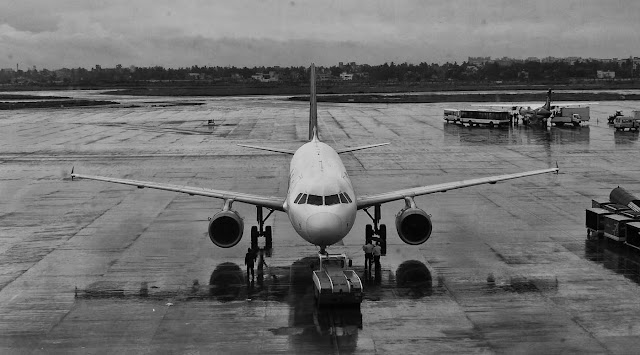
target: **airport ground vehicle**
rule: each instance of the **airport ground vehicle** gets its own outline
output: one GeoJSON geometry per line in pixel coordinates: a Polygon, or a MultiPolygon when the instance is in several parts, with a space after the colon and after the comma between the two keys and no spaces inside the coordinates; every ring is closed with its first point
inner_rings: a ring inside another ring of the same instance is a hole
{"type": "Polygon", "coordinates": [[[640,128],[640,111],[634,111],[634,116],[631,117],[627,116],[621,116],[615,117],[613,121],[614,127],[617,131],[623,131],[628,128],[630,131],[633,130],[638,131],[640,128]]]}
{"type": "Polygon", "coordinates": [[[623,116],[623,114],[621,110],[618,110],[614,113],[616,114],[610,115],[607,119],[609,124],[613,124],[615,118],[621,116],[623,116]]]}
{"type": "Polygon", "coordinates": [[[556,112],[551,118],[551,122],[557,126],[562,126],[565,124],[572,124],[577,127],[583,122],[590,120],[590,107],[560,107],[556,112]]]}
{"type": "Polygon", "coordinates": [[[347,270],[347,258],[345,254],[338,254],[318,253],[319,265],[318,270],[313,271],[313,279],[315,291],[315,298],[317,306],[330,305],[337,305],[360,304],[363,298],[363,288],[361,280],[354,270],[347,270]]]}
{"type": "Polygon", "coordinates": [[[639,199],[622,188],[616,187],[612,191],[608,202],[603,202],[592,200],[592,208],[586,208],[586,220],[587,234],[588,238],[601,237],[603,236],[640,250],[640,199],[639,199]]]}
{"type": "Polygon", "coordinates": [[[470,126],[488,125],[492,127],[501,126],[508,126],[511,122],[511,114],[507,111],[501,111],[482,109],[476,110],[444,109],[444,121],[462,124],[466,123],[470,126]]]}

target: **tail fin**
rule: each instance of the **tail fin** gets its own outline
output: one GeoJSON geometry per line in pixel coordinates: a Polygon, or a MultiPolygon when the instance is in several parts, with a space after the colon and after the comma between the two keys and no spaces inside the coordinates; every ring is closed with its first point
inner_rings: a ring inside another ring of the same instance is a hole
{"type": "Polygon", "coordinates": [[[315,71],[315,66],[312,62],[310,69],[310,105],[309,128],[309,141],[317,139],[317,125],[317,111],[316,90],[316,86],[315,82],[316,78],[315,71]]]}
{"type": "Polygon", "coordinates": [[[548,91],[545,105],[543,106],[546,110],[550,110],[551,108],[551,97],[552,91],[550,88],[548,91]]]}

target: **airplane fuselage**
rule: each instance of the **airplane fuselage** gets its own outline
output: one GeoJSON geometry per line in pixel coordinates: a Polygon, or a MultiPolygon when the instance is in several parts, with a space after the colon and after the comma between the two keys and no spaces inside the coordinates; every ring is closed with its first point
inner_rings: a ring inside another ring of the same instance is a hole
{"type": "Polygon", "coordinates": [[[339,156],[335,150],[326,144],[315,139],[300,147],[294,154],[290,164],[289,186],[286,201],[284,207],[294,228],[299,235],[310,243],[323,247],[337,243],[347,235],[353,226],[356,216],[357,207],[355,194],[348,174],[339,156]]]}

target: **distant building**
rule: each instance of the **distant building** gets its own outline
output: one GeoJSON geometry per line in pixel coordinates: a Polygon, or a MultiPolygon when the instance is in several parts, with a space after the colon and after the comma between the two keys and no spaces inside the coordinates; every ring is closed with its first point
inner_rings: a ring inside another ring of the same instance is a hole
{"type": "Polygon", "coordinates": [[[341,81],[342,80],[344,81],[353,80],[353,74],[349,74],[345,72],[344,72],[340,74],[341,81]]]}
{"type": "Polygon", "coordinates": [[[613,71],[604,71],[598,70],[597,73],[597,78],[600,79],[614,79],[615,77],[615,72],[613,71]]]}
{"type": "Polygon", "coordinates": [[[490,56],[488,57],[468,57],[468,61],[467,62],[472,65],[481,66],[492,61],[490,56]]]}
{"type": "Polygon", "coordinates": [[[330,73],[319,73],[318,75],[317,73],[318,81],[327,81],[332,79],[330,78],[332,78],[330,73]]]}
{"type": "Polygon", "coordinates": [[[504,58],[496,59],[493,62],[497,63],[500,66],[509,66],[513,65],[514,61],[513,59],[506,57],[502,57],[504,58]]]}
{"type": "Polygon", "coordinates": [[[187,75],[187,79],[190,80],[204,80],[206,79],[206,75],[203,73],[188,73],[187,75]]]}
{"type": "Polygon", "coordinates": [[[252,79],[262,82],[275,82],[279,81],[279,75],[274,71],[270,71],[269,74],[261,73],[257,73],[254,75],[252,75],[252,79]]]}

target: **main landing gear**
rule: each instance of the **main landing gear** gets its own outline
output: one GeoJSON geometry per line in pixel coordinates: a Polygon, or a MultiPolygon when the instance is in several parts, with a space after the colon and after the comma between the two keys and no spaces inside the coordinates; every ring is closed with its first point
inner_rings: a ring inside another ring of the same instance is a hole
{"type": "Polygon", "coordinates": [[[387,249],[387,229],[385,224],[379,224],[381,217],[381,209],[380,205],[374,205],[374,214],[373,216],[369,213],[368,208],[363,209],[371,219],[374,224],[367,224],[365,228],[365,243],[371,242],[374,243],[379,243],[381,247],[381,255],[385,256],[387,249]]]}
{"type": "Polygon", "coordinates": [[[258,226],[251,226],[251,249],[258,250],[258,237],[265,237],[264,251],[270,252],[272,248],[272,226],[264,226],[265,222],[274,211],[275,210],[270,209],[266,217],[263,218],[263,207],[257,205],[256,210],[257,210],[256,214],[257,218],[258,226]]]}

